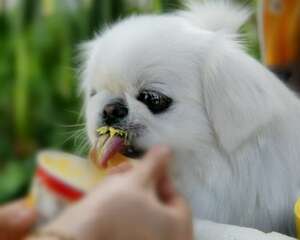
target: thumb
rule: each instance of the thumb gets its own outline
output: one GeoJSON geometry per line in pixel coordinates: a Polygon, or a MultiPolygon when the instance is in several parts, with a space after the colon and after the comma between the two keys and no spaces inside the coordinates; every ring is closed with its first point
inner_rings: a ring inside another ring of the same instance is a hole
{"type": "Polygon", "coordinates": [[[24,200],[19,200],[12,203],[4,205],[5,206],[0,207],[0,239],[19,239],[25,236],[28,232],[35,222],[37,215],[34,209],[29,208],[26,204],[24,200]]]}
{"type": "Polygon", "coordinates": [[[167,207],[169,210],[171,215],[172,215],[184,221],[185,222],[191,221],[192,215],[191,210],[183,196],[182,196],[178,193],[177,193],[173,195],[172,199],[169,200],[167,207]]]}
{"type": "Polygon", "coordinates": [[[135,180],[143,185],[154,184],[154,185],[160,181],[160,179],[167,175],[167,170],[168,162],[170,161],[171,157],[171,153],[170,149],[166,146],[156,146],[151,149],[150,149],[142,160],[142,162],[138,165],[133,173],[135,180]]]}

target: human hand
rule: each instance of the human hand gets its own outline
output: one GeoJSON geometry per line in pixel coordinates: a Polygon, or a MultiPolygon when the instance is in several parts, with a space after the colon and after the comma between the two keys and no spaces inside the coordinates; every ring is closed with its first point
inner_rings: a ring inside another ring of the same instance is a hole
{"type": "Polygon", "coordinates": [[[27,207],[24,200],[19,200],[12,203],[7,204],[0,207],[0,239],[11,240],[16,240],[23,239],[26,234],[30,231],[30,229],[35,222],[37,217],[35,210],[27,207]]]}
{"type": "Polygon", "coordinates": [[[182,197],[173,188],[167,173],[167,164],[171,157],[170,151],[165,147],[156,147],[151,150],[148,153],[140,163],[131,170],[120,174],[115,174],[109,177],[84,199],[77,204],[69,208],[58,218],[42,230],[44,232],[56,233],[76,239],[108,239],[113,240],[128,239],[133,240],[137,239],[166,240],[192,240],[192,223],[190,211],[182,197]]]}

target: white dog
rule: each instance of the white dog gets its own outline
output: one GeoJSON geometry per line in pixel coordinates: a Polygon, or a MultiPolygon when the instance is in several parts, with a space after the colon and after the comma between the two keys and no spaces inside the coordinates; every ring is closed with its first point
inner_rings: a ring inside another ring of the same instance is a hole
{"type": "Polygon", "coordinates": [[[171,173],[178,188],[186,197],[191,205],[195,217],[216,222],[249,227],[268,232],[273,231],[294,235],[293,205],[300,194],[300,103],[296,96],[262,65],[244,52],[238,41],[237,31],[248,17],[248,11],[225,1],[213,2],[191,5],[188,10],[169,14],[133,16],[126,19],[105,30],[93,40],[83,46],[85,58],[82,71],[83,85],[86,97],[86,117],[88,134],[91,142],[96,140],[96,128],[109,124],[129,130],[131,146],[123,150],[123,154],[134,158],[154,144],[168,144],[174,150],[175,158],[171,167],[171,173]]]}

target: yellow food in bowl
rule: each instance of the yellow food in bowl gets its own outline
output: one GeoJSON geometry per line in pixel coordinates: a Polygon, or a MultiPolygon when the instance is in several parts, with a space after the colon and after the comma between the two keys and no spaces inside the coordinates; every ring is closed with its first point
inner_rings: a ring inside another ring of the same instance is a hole
{"type": "Polygon", "coordinates": [[[39,165],[43,169],[50,174],[73,186],[75,186],[81,190],[87,191],[96,185],[105,175],[105,170],[97,168],[89,161],[85,159],[70,154],[53,151],[46,151],[40,153],[38,157],[39,165]]]}

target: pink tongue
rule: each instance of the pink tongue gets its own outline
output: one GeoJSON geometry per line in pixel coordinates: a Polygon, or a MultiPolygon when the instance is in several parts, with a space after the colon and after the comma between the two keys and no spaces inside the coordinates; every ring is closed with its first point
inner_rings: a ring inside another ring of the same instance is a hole
{"type": "Polygon", "coordinates": [[[101,156],[98,160],[99,165],[100,165],[105,168],[108,166],[108,162],[110,158],[122,149],[124,145],[124,142],[122,138],[114,136],[115,137],[110,137],[105,143],[102,149],[102,152],[101,156]]]}

